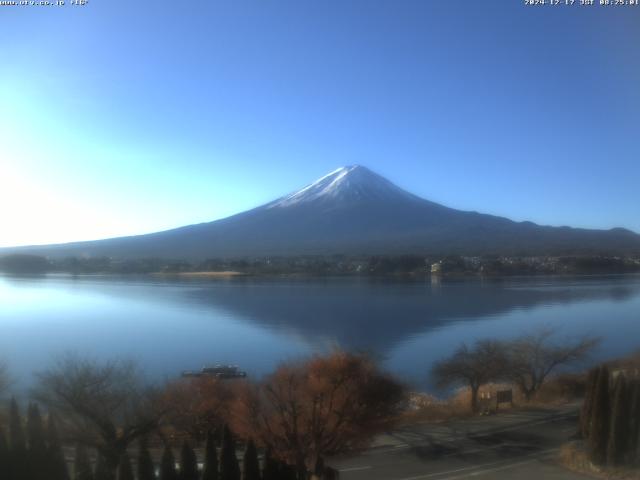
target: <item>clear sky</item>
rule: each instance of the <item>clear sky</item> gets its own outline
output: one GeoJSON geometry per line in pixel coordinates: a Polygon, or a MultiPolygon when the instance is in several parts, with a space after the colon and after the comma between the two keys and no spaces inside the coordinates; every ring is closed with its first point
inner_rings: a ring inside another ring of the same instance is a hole
{"type": "Polygon", "coordinates": [[[640,232],[640,6],[524,6],[524,1],[374,0],[231,0],[155,1],[91,0],[83,8],[67,3],[66,7],[0,6],[0,246],[89,239],[148,232],[220,218],[259,205],[298,188],[341,165],[361,163],[420,196],[452,206],[547,224],[607,228],[620,225],[640,232]]]}

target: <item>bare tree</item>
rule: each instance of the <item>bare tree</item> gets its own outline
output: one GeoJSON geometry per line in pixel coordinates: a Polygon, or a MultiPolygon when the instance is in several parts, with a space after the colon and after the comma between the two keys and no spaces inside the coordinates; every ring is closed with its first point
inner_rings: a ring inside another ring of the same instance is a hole
{"type": "Polygon", "coordinates": [[[581,361],[592,351],[599,342],[599,338],[586,336],[573,341],[566,340],[559,342],[554,342],[555,330],[546,327],[531,333],[520,337],[508,343],[508,361],[507,376],[520,390],[528,402],[533,397],[551,373],[560,366],[567,365],[581,361]]]}
{"type": "Polygon", "coordinates": [[[110,470],[114,472],[121,456],[125,453],[128,446],[137,438],[147,434],[157,428],[162,413],[156,408],[154,396],[143,384],[134,365],[124,361],[112,361],[101,363],[69,354],[60,358],[53,368],[38,374],[39,384],[33,392],[35,397],[56,413],[69,440],[94,448],[101,454],[110,470]]]}
{"type": "Polygon", "coordinates": [[[436,363],[432,370],[432,374],[440,387],[446,387],[457,384],[463,384],[469,387],[471,392],[471,408],[475,413],[478,409],[478,393],[481,386],[486,383],[500,379],[504,374],[504,369],[506,361],[505,347],[503,343],[493,340],[478,340],[471,349],[466,344],[462,344],[451,357],[436,363]]]}
{"type": "Polygon", "coordinates": [[[298,478],[306,478],[307,470],[315,465],[318,459],[326,455],[340,453],[367,444],[376,433],[390,426],[404,400],[404,390],[402,386],[378,369],[373,361],[366,357],[342,352],[336,352],[329,356],[313,358],[301,364],[284,364],[262,383],[257,385],[247,384],[234,405],[233,427],[236,432],[246,438],[253,438],[269,448],[280,459],[297,468],[298,478]]]}

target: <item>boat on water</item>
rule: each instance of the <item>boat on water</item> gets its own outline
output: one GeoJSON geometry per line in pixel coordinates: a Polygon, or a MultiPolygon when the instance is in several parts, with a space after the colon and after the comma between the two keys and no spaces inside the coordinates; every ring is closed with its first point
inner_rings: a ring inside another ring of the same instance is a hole
{"type": "Polygon", "coordinates": [[[217,364],[213,366],[205,366],[199,371],[182,371],[182,377],[188,378],[209,377],[223,379],[228,379],[243,378],[247,376],[246,372],[239,370],[239,367],[235,365],[223,365],[217,364]]]}

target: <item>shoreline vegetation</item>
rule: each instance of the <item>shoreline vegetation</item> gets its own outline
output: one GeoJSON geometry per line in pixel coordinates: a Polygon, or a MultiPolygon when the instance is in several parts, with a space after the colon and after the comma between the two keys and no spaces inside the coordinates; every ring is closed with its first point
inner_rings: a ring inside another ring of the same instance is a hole
{"type": "Polygon", "coordinates": [[[627,256],[623,257],[602,255],[565,256],[429,256],[409,255],[387,256],[347,256],[343,255],[323,256],[271,257],[230,259],[210,259],[199,261],[169,260],[156,258],[116,259],[107,257],[85,258],[70,257],[52,259],[40,256],[23,254],[13,254],[0,257],[0,272],[14,274],[70,273],[75,275],[88,274],[150,274],[158,276],[174,276],[186,278],[221,278],[239,276],[267,276],[271,275],[308,276],[429,276],[436,278],[561,275],[584,275],[640,273],[640,256],[627,256]]]}
{"type": "MultiPolygon", "coordinates": [[[[149,448],[173,459],[173,451],[182,448],[180,472],[193,468],[193,448],[209,450],[202,479],[239,480],[241,471],[260,471],[259,452],[263,453],[262,480],[334,480],[333,472],[324,459],[364,449],[380,434],[409,423],[433,423],[498,412],[497,393],[508,389],[513,392],[509,407],[552,406],[584,397],[591,385],[586,371],[578,374],[556,373],[556,367],[569,365],[584,359],[594,344],[592,340],[558,342],[549,331],[540,331],[506,342],[487,340],[459,348],[430,372],[442,383],[460,385],[454,396],[444,400],[411,393],[407,386],[380,368],[370,356],[335,350],[329,354],[312,356],[300,362],[284,362],[263,380],[239,379],[231,381],[213,377],[167,379],[163,384],[149,386],[135,364],[121,359],[102,362],[71,354],[61,357],[37,374],[38,382],[31,393],[29,406],[11,400],[6,411],[0,410],[0,444],[9,446],[0,462],[0,472],[9,467],[14,476],[9,480],[66,480],[71,469],[75,479],[81,467],[96,475],[82,478],[116,478],[116,472],[129,469],[137,444],[144,453],[149,448]],[[60,469],[59,476],[26,459],[49,452],[48,462],[60,469]],[[77,449],[68,462],[60,462],[62,449],[77,449]],[[45,420],[53,432],[42,442],[45,420]],[[38,450],[47,441],[56,448],[38,450]],[[281,472],[275,476],[266,475],[272,467],[281,472]],[[216,476],[206,477],[207,468],[216,470],[216,476]],[[37,474],[27,477],[17,472],[37,474]],[[244,457],[240,468],[239,455],[244,457]]],[[[638,370],[640,354],[607,365],[612,369],[638,370]]],[[[160,461],[160,470],[175,466],[176,461],[160,461]]],[[[193,480],[201,478],[195,465],[193,480]]],[[[0,373],[7,378],[10,373],[5,367],[0,373]]],[[[137,478],[155,479],[155,475],[137,478]]]]}

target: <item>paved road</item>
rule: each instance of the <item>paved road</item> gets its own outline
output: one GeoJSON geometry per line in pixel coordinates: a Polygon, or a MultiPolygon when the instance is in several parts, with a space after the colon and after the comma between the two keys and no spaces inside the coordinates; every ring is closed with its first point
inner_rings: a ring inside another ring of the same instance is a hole
{"type": "Polygon", "coordinates": [[[589,478],[567,471],[555,462],[559,447],[576,431],[578,410],[577,406],[573,405],[554,410],[544,409],[506,412],[498,415],[436,425],[421,425],[408,427],[379,438],[374,446],[356,456],[332,459],[329,465],[340,470],[342,480],[452,480],[476,478],[529,480],[550,479],[574,480],[589,478]]]}

